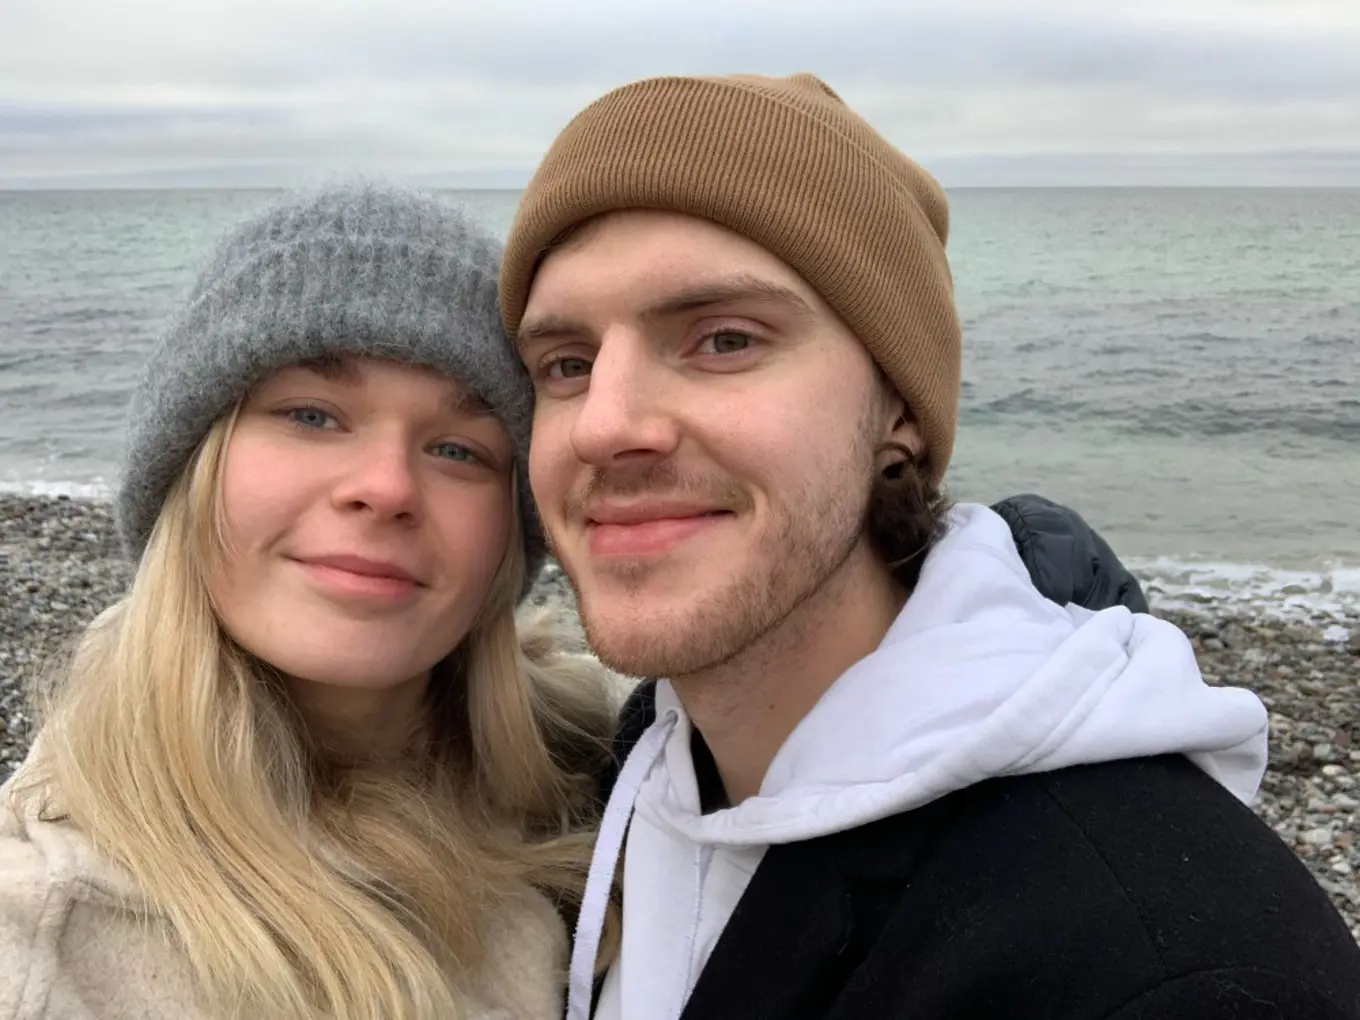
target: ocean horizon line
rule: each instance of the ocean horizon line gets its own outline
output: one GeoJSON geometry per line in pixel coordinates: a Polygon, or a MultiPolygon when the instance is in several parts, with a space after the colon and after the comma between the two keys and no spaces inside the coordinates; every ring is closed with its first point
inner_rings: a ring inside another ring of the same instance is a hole
{"type": "MultiPolygon", "coordinates": [[[[1360,189],[1360,149],[1282,149],[1188,153],[1160,150],[1136,153],[1103,152],[940,155],[916,154],[915,159],[934,174],[948,190],[1153,188],[1334,189],[1360,189]]],[[[533,174],[534,163],[430,168],[367,165],[341,161],[328,168],[311,162],[193,163],[80,170],[54,165],[37,167],[0,166],[0,191],[183,190],[285,190],[340,177],[369,175],[442,189],[476,191],[515,191],[524,189],[533,174]]]]}
{"type": "MultiPolygon", "coordinates": [[[[1302,184],[1286,183],[1264,184],[1209,183],[1193,184],[1150,184],[1128,183],[1086,184],[965,184],[945,185],[945,191],[1142,191],[1150,192],[1193,191],[1280,191],[1345,192],[1360,190],[1360,182],[1352,184],[1302,184]]],[[[308,187],[304,184],[112,184],[77,186],[68,184],[10,186],[0,181],[0,194],[86,194],[106,192],[116,193],[197,192],[285,192],[308,187]]],[[[522,192],[525,187],[406,182],[412,185],[438,191],[502,194],[522,192]]]]}

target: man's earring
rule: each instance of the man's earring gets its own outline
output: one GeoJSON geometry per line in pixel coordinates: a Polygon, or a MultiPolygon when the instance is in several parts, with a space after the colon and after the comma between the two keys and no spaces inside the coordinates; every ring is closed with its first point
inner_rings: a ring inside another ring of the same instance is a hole
{"type": "Polygon", "coordinates": [[[885,479],[895,481],[901,479],[909,466],[914,467],[916,462],[915,454],[904,444],[893,441],[887,441],[882,448],[894,455],[892,460],[883,468],[882,474],[885,479]]]}

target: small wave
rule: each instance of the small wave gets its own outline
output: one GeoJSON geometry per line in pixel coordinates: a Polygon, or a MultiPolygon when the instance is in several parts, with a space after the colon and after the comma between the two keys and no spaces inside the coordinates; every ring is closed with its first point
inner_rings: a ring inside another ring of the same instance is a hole
{"type": "MultiPolygon", "coordinates": [[[[1043,416],[1058,420],[1080,420],[1087,411],[1085,404],[1057,395],[1049,396],[1031,387],[1026,387],[967,409],[970,413],[984,417],[1043,416]]],[[[1091,417],[1117,417],[1113,415],[1102,414],[1097,408],[1091,417]]]]}
{"type": "Polygon", "coordinates": [[[108,325],[131,321],[140,322],[146,318],[146,311],[138,308],[90,307],[87,306],[49,312],[47,326],[100,324],[108,325]]]}
{"type": "Polygon", "coordinates": [[[81,482],[37,479],[21,480],[0,480],[0,493],[12,495],[30,496],[53,499],[63,496],[70,498],[98,502],[110,502],[113,496],[113,486],[101,478],[81,482]]]}
{"type": "Polygon", "coordinates": [[[1090,380],[1126,385],[1143,381],[1177,378],[1179,374],[1175,369],[1157,365],[1145,365],[1147,366],[1092,369],[1087,375],[1090,380]]]}
{"type": "Polygon", "coordinates": [[[29,383],[21,385],[8,385],[0,386],[0,393],[3,393],[7,400],[31,399],[42,395],[50,390],[50,385],[29,383]]]}
{"type": "Polygon", "coordinates": [[[1328,348],[1341,347],[1348,348],[1360,346],[1360,339],[1353,335],[1337,334],[1321,334],[1311,333],[1303,336],[1300,341],[1304,346],[1328,348]]]}
{"type": "Polygon", "coordinates": [[[1157,408],[1145,409],[1135,416],[1143,431],[1155,434],[1208,436],[1277,435],[1293,435],[1307,438],[1354,442],[1360,440],[1360,419],[1348,412],[1344,400],[1332,408],[1289,408],[1235,409],[1189,401],[1184,401],[1157,408]]]}
{"type": "MultiPolygon", "coordinates": [[[[1305,439],[1360,443],[1360,419],[1349,388],[1339,390],[1347,394],[1313,406],[1257,404],[1246,398],[1233,403],[1188,399],[1138,406],[1129,400],[1085,401],[1067,394],[1042,392],[1034,387],[1026,387],[990,400],[974,403],[964,400],[962,410],[964,422],[989,424],[1012,418],[1042,421],[1049,425],[1107,423],[1146,436],[1179,437],[1291,436],[1305,439]]],[[[1158,365],[1132,370],[1095,369],[1088,373],[1085,386],[1092,391],[1110,383],[1127,386],[1157,384],[1177,374],[1158,365]]]]}
{"type": "Polygon", "coordinates": [[[1360,618],[1360,566],[1342,565],[1309,569],[1285,569],[1249,564],[1217,562],[1188,562],[1167,558],[1128,560],[1128,567],[1138,576],[1154,608],[1221,614],[1225,607],[1250,615],[1312,625],[1322,630],[1327,640],[1345,641],[1360,618]]]}
{"type": "Polygon", "coordinates": [[[1190,342],[1205,344],[1233,344],[1240,343],[1242,339],[1239,335],[1223,334],[1211,331],[1202,330],[1188,333],[1176,339],[1179,343],[1190,342]]]}
{"type": "Polygon", "coordinates": [[[24,368],[38,361],[36,354],[27,354],[21,353],[12,355],[7,353],[0,357],[0,372],[7,372],[24,368]]]}
{"type": "MultiPolygon", "coordinates": [[[[95,410],[125,411],[129,400],[127,387],[101,388],[88,387],[78,392],[64,393],[51,398],[44,403],[47,408],[66,409],[74,409],[84,412],[95,410]]],[[[116,416],[113,424],[119,426],[123,423],[116,416]]]]}

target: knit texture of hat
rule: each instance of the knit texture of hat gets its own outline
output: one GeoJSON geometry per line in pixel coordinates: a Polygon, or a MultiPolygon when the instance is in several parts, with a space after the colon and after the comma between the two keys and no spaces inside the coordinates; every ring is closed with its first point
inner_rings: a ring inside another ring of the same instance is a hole
{"type": "Polygon", "coordinates": [[[351,355],[387,359],[439,369],[486,402],[506,428],[515,447],[529,577],[534,578],[546,551],[529,489],[525,467],[533,401],[531,382],[504,337],[497,301],[500,242],[453,206],[410,190],[366,182],[332,187],[288,198],[229,233],[158,341],[132,401],[117,512],[125,548],[136,559],[142,554],[166,496],[211,427],[270,371],[317,358],[351,355]]]}
{"type": "Polygon", "coordinates": [[[546,251],[567,229],[606,212],[634,208],[669,211],[707,219],[758,243],[796,270],[846,322],[899,390],[924,430],[926,468],[936,481],[942,479],[953,449],[961,381],[961,332],[946,253],[949,205],[939,183],[885,140],[819,79],[804,73],[783,79],[754,76],[653,78],[610,91],[576,116],[556,139],[524,194],[506,247],[501,278],[501,310],[512,337],[523,316],[533,278],[546,251]]]}

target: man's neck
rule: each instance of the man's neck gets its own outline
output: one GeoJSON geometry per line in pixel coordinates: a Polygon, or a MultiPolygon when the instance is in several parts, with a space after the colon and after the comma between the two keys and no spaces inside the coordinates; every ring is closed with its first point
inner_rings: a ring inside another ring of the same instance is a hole
{"type": "Polygon", "coordinates": [[[841,674],[877,648],[905,602],[906,596],[866,546],[854,551],[841,569],[781,624],[735,658],[711,670],[672,679],[678,697],[714,757],[726,791],[728,804],[733,806],[758,793],[770,763],[787,738],[841,674]]]}

